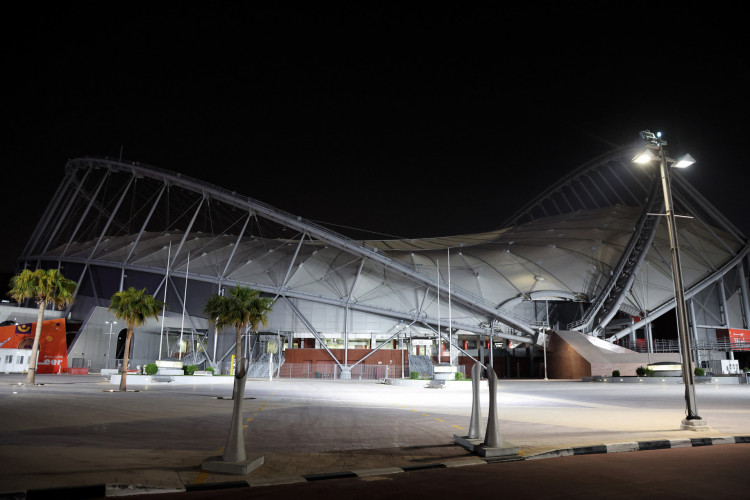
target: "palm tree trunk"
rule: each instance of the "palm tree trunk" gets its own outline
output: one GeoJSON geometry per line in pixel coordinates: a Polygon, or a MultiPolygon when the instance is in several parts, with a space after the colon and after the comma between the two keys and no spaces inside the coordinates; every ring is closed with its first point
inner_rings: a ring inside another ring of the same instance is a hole
{"type": "Polygon", "coordinates": [[[133,331],[133,326],[128,325],[125,345],[124,352],[123,366],[119,388],[120,391],[126,391],[126,380],[129,361],[129,354],[130,342],[132,337],[133,331]]]}
{"type": "Polygon", "coordinates": [[[26,385],[35,385],[35,377],[37,369],[37,359],[39,352],[40,339],[45,307],[46,309],[46,301],[42,301],[39,305],[37,323],[34,340],[29,361],[29,366],[25,382],[26,385]]]}
{"type": "MultiPolygon", "coordinates": [[[[235,378],[237,374],[239,369],[242,354],[241,337],[241,327],[236,327],[236,342],[235,349],[234,372],[235,378]]],[[[237,386],[236,382],[233,386],[232,400],[237,400],[237,386]]]]}
{"type": "Polygon", "coordinates": [[[234,369],[235,375],[237,372],[242,355],[241,334],[241,328],[237,326],[236,331],[236,337],[235,356],[234,369]]]}

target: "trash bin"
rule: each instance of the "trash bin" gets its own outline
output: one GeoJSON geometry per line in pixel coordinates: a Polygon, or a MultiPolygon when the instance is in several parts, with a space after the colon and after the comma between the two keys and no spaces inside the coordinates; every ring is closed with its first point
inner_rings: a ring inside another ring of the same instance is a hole
{"type": "Polygon", "coordinates": [[[321,378],[321,372],[315,372],[315,378],[321,378]]]}

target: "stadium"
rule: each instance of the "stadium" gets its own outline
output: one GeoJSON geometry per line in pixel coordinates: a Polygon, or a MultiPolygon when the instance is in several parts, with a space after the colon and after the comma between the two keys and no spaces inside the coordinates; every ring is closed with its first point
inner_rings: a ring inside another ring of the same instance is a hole
{"type": "MultiPolygon", "coordinates": [[[[162,316],[135,330],[129,369],[162,360],[175,360],[228,374],[235,345],[234,330],[217,332],[203,311],[208,298],[241,284],[275,300],[265,327],[243,334],[244,352],[254,361],[251,376],[358,378],[408,377],[412,372],[433,376],[435,367],[446,364],[466,374],[475,361],[490,362],[502,378],[574,378],[616,368],[625,372],[640,364],[679,361],[670,243],[664,212],[664,196],[658,167],[633,164],[638,144],[595,158],[559,179],[509,217],[498,216],[497,230],[476,234],[401,240],[359,240],[235,191],[152,166],[107,158],[82,157],[67,162],[62,180],[18,259],[18,268],[56,268],[78,284],[75,303],[64,311],[47,310],[45,318],[65,318],[68,365],[95,373],[120,366],[126,332],[107,310],[112,293],[130,287],[143,288],[168,305],[162,316]],[[584,354],[579,340],[585,339],[600,352],[634,353],[626,362],[606,360],[596,364],[584,354]]],[[[674,169],[671,178],[694,364],[720,374],[728,361],[748,365],[750,311],[745,263],[749,249],[747,238],[674,169]]],[[[0,306],[0,319],[7,325],[35,322],[34,303],[0,306]]]]}

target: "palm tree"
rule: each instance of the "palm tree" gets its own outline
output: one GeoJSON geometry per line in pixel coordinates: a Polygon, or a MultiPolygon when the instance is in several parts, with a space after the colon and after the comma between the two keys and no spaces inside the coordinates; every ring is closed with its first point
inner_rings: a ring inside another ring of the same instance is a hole
{"type": "Polygon", "coordinates": [[[216,329],[220,330],[230,325],[236,328],[235,363],[239,362],[242,353],[241,344],[241,336],[243,329],[250,327],[256,334],[260,324],[267,326],[267,315],[273,304],[273,300],[269,298],[262,298],[259,291],[238,285],[230,291],[229,296],[223,296],[216,294],[210,297],[204,308],[205,313],[213,320],[216,329]]]}
{"type": "Polygon", "coordinates": [[[39,307],[36,330],[29,362],[29,367],[25,383],[29,385],[34,385],[37,366],[37,359],[39,351],[39,344],[42,327],[44,312],[48,304],[52,304],[60,310],[73,303],[77,282],[65,278],[59,270],[55,269],[46,270],[38,269],[33,271],[25,269],[10,279],[10,288],[8,295],[19,303],[29,299],[34,299],[39,307]]]}
{"type": "Polygon", "coordinates": [[[113,313],[115,317],[124,321],[127,327],[127,332],[124,353],[123,366],[119,389],[121,391],[126,391],[126,383],[127,369],[129,362],[129,350],[134,328],[138,326],[143,326],[148,318],[152,317],[158,321],[158,313],[165,307],[164,303],[147,294],[146,288],[138,290],[130,286],[127,290],[117,292],[112,296],[110,305],[108,310],[113,313]]]}

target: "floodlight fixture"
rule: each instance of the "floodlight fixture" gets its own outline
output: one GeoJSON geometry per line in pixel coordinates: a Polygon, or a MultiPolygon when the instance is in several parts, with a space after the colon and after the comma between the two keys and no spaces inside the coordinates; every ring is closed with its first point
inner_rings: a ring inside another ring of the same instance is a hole
{"type": "Polygon", "coordinates": [[[696,160],[689,154],[685,154],[677,160],[673,165],[674,168],[685,168],[695,163],[696,160]]]}
{"type": "Polygon", "coordinates": [[[649,163],[658,158],[648,148],[643,151],[638,153],[632,160],[635,163],[641,164],[645,164],[649,163]]]}
{"type": "Polygon", "coordinates": [[[657,148],[668,143],[662,139],[662,133],[657,131],[656,135],[648,130],[645,130],[640,132],[641,137],[648,146],[657,148]]]}
{"type": "MultiPolygon", "coordinates": [[[[649,130],[645,130],[640,132],[640,135],[643,140],[647,142],[654,141],[656,141],[657,137],[651,132],[649,130]]],[[[661,135],[661,133],[658,134],[661,135]]]]}

